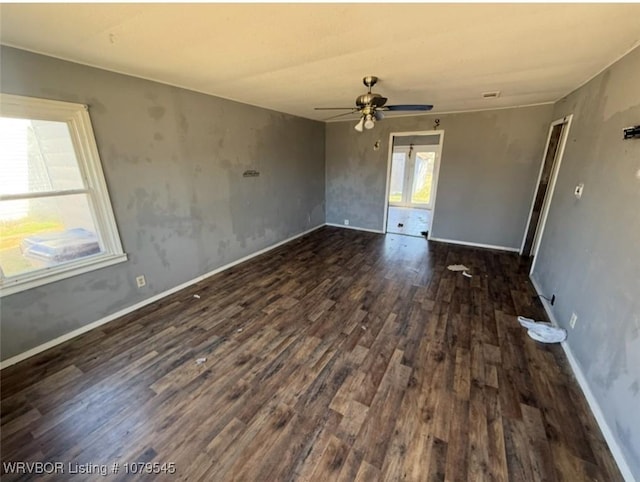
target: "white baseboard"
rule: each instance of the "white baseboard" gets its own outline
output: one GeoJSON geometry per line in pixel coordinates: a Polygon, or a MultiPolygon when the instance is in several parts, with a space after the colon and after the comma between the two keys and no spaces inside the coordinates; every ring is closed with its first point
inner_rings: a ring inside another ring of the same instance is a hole
{"type": "Polygon", "coordinates": [[[272,245],[227,264],[207,273],[146,299],[140,302],[95,321],[40,345],[0,362],[0,370],[15,364],[55,346],[60,344],[143,307],[212,276],[274,249],[325,226],[324,223],[272,245]]]}
{"type": "Polygon", "coordinates": [[[326,227],[327,226],[342,228],[361,231],[370,232],[380,234],[385,234],[384,231],[358,227],[349,225],[344,225],[333,223],[326,223],[326,227]]]}
{"type": "Polygon", "coordinates": [[[432,241],[440,242],[459,245],[487,249],[499,250],[502,251],[515,252],[519,253],[519,248],[508,247],[502,246],[477,243],[468,242],[456,240],[446,239],[442,238],[430,237],[429,240],[432,241]]]}
{"type": "MultiPolygon", "coordinates": [[[[581,368],[579,363],[573,354],[567,340],[561,343],[561,344],[573,372],[593,414],[623,477],[628,482],[632,482],[636,481],[613,432],[612,432],[596,399],[581,368]]],[[[554,326],[559,326],[551,308],[550,302],[544,298],[540,297],[542,304],[549,319],[554,326]]],[[[530,280],[538,295],[544,295],[538,284],[531,275],[530,280]]]]}

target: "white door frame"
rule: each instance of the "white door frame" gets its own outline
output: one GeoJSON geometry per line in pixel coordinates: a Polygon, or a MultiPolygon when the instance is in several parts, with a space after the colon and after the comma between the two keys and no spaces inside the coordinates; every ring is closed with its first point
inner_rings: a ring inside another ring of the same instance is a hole
{"type": "Polygon", "coordinates": [[[542,208],[533,242],[531,253],[534,259],[529,273],[533,273],[541,240],[545,229],[550,207],[554,194],[558,175],[562,161],[572,121],[573,113],[554,121],[550,125],[545,148],[542,159],[537,180],[533,194],[529,215],[525,228],[522,242],[520,250],[520,254],[522,255],[532,217],[535,201],[544,168],[546,158],[553,129],[556,125],[566,124],[566,126],[562,131],[555,158],[552,162],[554,163],[542,208]]]}
{"type": "Polygon", "coordinates": [[[432,198],[433,200],[431,212],[431,223],[429,227],[427,239],[431,239],[433,225],[435,217],[436,200],[442,149],[445,130],[427,130],[423,131],[393,132],[389,133],[389,143],[387,161],[386,188],[385,191],[383,223],[382,232],[387,234],[387,223],[389,204],[390,178],[393,151],[394,137],[420,136],[433,135],[439,135],[439,142],[436,149],[436,158],[434,168],[432,186],[432,198]]]}

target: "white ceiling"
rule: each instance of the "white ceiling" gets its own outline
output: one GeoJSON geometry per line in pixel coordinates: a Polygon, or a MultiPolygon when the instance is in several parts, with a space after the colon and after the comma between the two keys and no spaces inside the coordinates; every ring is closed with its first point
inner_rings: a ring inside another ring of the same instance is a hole
{"type": "Polygon", "coordinates": [[[8,45],[314,119],[323,119],[332,114],[312,110],[316,106],[353,106],[356,96],[366,90],[360,81],[364,75],[377,75],[382,79],[374,90],[389,98],[389,104],[435,103],[434,113],[524,105],[554,101],[570,92],[634,47],[640,42],[640,4],[211,4],[195,4],[1,4],[0,42],[8,45]],[[500,90],[498,99],[482,99],[482,92],[500,90]]]}

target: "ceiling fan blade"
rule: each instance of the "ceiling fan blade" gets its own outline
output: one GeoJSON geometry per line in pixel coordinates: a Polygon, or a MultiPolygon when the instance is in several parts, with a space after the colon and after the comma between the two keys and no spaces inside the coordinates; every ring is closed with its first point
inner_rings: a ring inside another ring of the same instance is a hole
{"type": "Polygon", "coordinates": [[[334,116],[333,116],[323,120],[325,121],[332,120],[337,118],[353,114],[357,112],[357,109],[353,109],[351,112],[341,113],[343,114],[338,114],[334,116]]]}
{"type": "Polygon", "coordinates": [[[428,111],[433,109],[433,105],[419,104],[408,104],[406,105],[396,105],[386,106],[382,109],[389,111],[428,111]]]}
{"type": "Polygon", "coordinates": [[[316,110],[352,110],[355,108],[353,107],[317,107],[313,109],[316,110]]]}
{"type": "Polygon", "coordinates": [[[378,108],[383,107],[387,101],[389,99],[379,96],[381,97],[373,97],[371,100],[371,104],[378,108]]]}

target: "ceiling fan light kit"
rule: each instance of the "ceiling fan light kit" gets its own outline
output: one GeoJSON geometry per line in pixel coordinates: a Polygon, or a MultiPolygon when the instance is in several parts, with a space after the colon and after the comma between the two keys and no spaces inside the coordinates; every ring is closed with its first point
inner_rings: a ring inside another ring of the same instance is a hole
{"type": "Polygon", "coordinates": [[[364,127],[367,129],[372,129],[375,125],[375,123],[371,114],[367,114],[365,117],[364,127]]]}
{"type": "Polygon", "coordinates": [[[361,132],[365,129],[370,130],[375,126],[375,122],[384,119],[383,111],[428,111],[432,109],[434,105],[422,104],[392,105],[388,106],[385,105],[388,99],[377,93],[373,93],[370,89],[380,80],[375,76],[367,76],[363,78],[363,83],[368,89],[367,93],[359,95],[356,99],[356,107],[349,107],[341,108],[337,107],[321,108],[316,108],[316,110],[350,110],[348,112],[331,117],[328,120],[356,113],[360,113],[360,118],[358,122],[354,127],[356,131],[361,132]]]}

